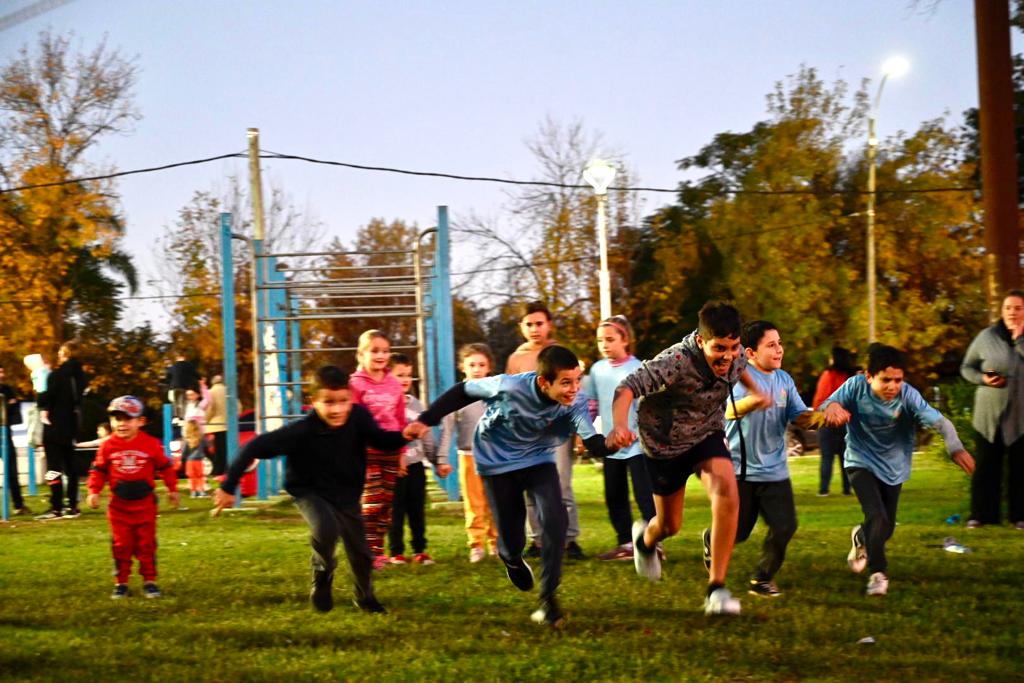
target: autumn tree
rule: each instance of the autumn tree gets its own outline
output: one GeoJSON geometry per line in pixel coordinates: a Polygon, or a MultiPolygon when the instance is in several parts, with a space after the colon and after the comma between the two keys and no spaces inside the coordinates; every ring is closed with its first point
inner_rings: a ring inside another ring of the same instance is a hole
{"type": "Polygon", "coordinates": [[[103,137],[128,131],[139,117],[132,98],[137,72],[134,62],[102,43],[90,52],[72,54],[71,38],[42,32],[34,49],[23,47],[15,58],[0,68],[0,179],[5,189],[0,197],[0,314],[3,346],[23,352],[54,352],[58,344],[81,329],[112,328],[120,314],[119,296],[124,289],[133,291],[137,282],[134,267],[120,246],[124,230],[112,182],[75,180],[104,170],[89,162],[88,154],[103,137]]]}
{"type": "MultiPolygon", "coordinates": [[[[220,228],[220,213],[232,213],[232,233],[250,237],[253,233],[251,201],[239,178],[231,176],[223,190],[196,191],[188,203],[180,209],[174,225],[166,227],[160,242],[161,253],[165,256],[158,264],[159,287],[167,302],[166,309],[171,320],[170,339],[174,349],[184,352],[206,375],[221,372],[223,361],[223,335],[220,292],[222,283],[220,228]]],[[[236,355],[240,397],[244,404],[251,405],[253,394],[251,275],[252,251],[249,243],[243,240],[232,240],[232,256],[235,296],[236,355]]],[[[283,188],[271,185],[265,212],[265,253],[314,250],[319,241],[322,227],[318,220],[299,211],[283,188]]]]}

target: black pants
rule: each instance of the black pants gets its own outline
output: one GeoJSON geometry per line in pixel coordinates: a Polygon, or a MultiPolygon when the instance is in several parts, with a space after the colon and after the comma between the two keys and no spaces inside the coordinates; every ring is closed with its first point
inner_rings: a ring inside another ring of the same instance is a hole
{"type": "Polygon", "coordinates": [[[818,430],[818,436],[820,455],[819,488],[819,493],[829,493],[834,463],[838,457],[842,483],[842,490],[844,494],[849,494],[851,490],[847,473],[843,465],[843,456],[845,449],[846,426],[840,427],[823,427],[818,430]]]}
{"type": "Polygon", "coordinates": [[[219,476],[225,473],[227,465],[227,432],[223,431],[221,432],[213,432],[213,451],[211,476],[219,476]]]}
{"type": "Polygon", "coordinates": [[[786,549],[797,529],[797,519],[791,479],[781,481],[769,482],[757,482],[745,481],[737,482],[740,502],[736,543],[741,543],[749,537],[760,515],[768,528],[764,542],[762,554],[754,575],[757,580],[764,581],[772,579],[784,562],[786,549]]]}
{"type": "Polygon", "coordinates": [[[407,516],[411,535],[411,544],[413,552],[417,554],[425,551],[427,543],[425,533],[426,478],[424,463],[420,462],[411,464],[407,468],[406,475],[396,480],[392,509],[392,519],[389,531],[389,549],[392,556],[404,554],[404,521],[407,516]]]}
{"type": "Polygon", "coordinates": [[[354,582],[354,594],[357,601],[374,597],[371,575],[373,559],[367,544],[360,506],[358,502],[346,507],[339,507],[319,496],[311,494],[295,499],[295,503],[310,528],[310,542],[312,547],[311,566],[316,571],[333,572],[337,565],[335,554],[338,539],[342,539],[354,582]]]}
{"type": "Polygon", "coordinates": [[[651,481],[646,466],[646,458],[642,453],[626,459],[605,458],[603,466],[605,499],[611,523],[616,533],[617,543],[621,545],[631,541],[631,529],[633,522],[632,508],[629,498],[629,480],[632,479],[633,495],[643,519],[647,522],[655,516],[655,509],[651,481]]]}
{"type": "Polygon", "coordinates": [[[542,599],[553,596],[559,586],[568,524],[568,515],[562,499],[557,467],[553,462],[495,475],[481,475],[498,532],[498,554],[507,565],[523,562],[522,555],[526,541],[525,523],[526,513],[524,493],[532,497],[538,513],[541,532],[541,549],[542,569],[540,583],[540,595],[542,599]]]}
{"type": "Polygon", "coordinates": [[[895,528],[897,508],[902,485],[889,485],[884,483],[868,470],[863,468],[849,468],[848,473],[851,484],[861,506],[864,516],[859,536],[866,547],[868,573],[887,572],[887,561],[885,551],[885,544],[892,535],[895,528]]]}
{"type": "Polygon", "coordinates": [[[10,495],[13,508],[18,509],[24,507],[24,501],[22,496],[18,473],[18,458],[17,451],[14,445],[11,427],[9,425],[6,429],[7,450],[9,457],[9,467],[5,469],[5,485],[10,495]]]}
{"type": "Polygon", "coordinates": [[[78,488],[79,470],[74,446],[71,441],[65,441],[47,436],[44,429],[44,447],[47,471],[45,477],[46,482],[50,488],[50,505],[52,510],[63,510],[64,487],[61,475],[67,476],[67,491],[68,507],[74,509],[78,507],[78,488]]]}
{"type": "Polygon", "coordinates": [[[971,481],[971,518],[986,524],[998,524],[1001,519],[1002,484],[1005,452],[1007,463],[1007,495],[1009,503],[1008,517],[1011,523],[1024,522],[1024,436],[1007,447],[1003,442],[1001,433],[997,433],[995,442],[990,442],[975,431],[975,448],[976,468],[971,481]]]}

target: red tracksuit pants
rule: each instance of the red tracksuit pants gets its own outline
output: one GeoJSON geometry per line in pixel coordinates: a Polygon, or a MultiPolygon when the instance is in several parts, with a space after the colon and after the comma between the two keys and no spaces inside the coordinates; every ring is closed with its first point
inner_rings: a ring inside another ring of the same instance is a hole
{"type": "Polygon", "coordinates": [[[156,526],[157,508],[154,501],[133,501],[130,507],[113,500],[108,508],[108,517],[112,532],[112,547],[117,583],[127,583],[131,573],[133,558],[138,558],[140,574],[146,582],[155,581],[157,576],[156,565],[156,526]],[[144,506],[137,503],[147,503],[144,506]]]}

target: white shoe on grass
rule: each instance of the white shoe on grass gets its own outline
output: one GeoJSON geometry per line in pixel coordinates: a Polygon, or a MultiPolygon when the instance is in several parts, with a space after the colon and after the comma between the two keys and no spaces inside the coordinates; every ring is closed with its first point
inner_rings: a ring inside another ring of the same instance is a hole
{"type": "Polygon", "coordinates": [[[881,572],[876,572],[871,574],[869,580],[866,591],[866,596],[886,596],[888,589],[889,581],[886,575],[881,572]]]}
{"type": "Polygon", "coordinates": [[[646,553],[640,550],[645,530],[647,526],[647,521],[639,520],[634,523],[632,528],[633,546],[634,550],[633,557],[636,570],[639,576],[644,577],[653,582],[658,581],[661,577],[661,563],[660,558],[657,552],[653,550],[646,553]]]}
{"type": "Polygon", "coordinates": [[[848,565],[851,571],[858,574],[862,573],[865,569],[867,564],[867,559],[866,548],[860,540],[859,536],[861,529],[861,524],[852,528],[851,537],[851,548],[847,556],[848,565]]]}
{"type": "Polygon", "coordinates": [[[706,615],[738,615],[741,611],[740,601],[732,596],[728,589],[723,587],[715,590],[705,599],[704,611],[706,615]]]}

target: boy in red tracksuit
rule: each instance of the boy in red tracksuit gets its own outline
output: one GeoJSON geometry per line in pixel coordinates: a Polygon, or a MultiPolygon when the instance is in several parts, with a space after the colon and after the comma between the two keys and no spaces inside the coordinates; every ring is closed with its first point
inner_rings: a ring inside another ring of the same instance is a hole
{"type": "Polygon", "coordinates": [[[132,396],[123,396],[112,400],[107,409],[113,434],[100,446],[89,474],[87,503],[92,508],[98,508],[100,493],[106,483],[110,483],[111,495],[108,512],[113,538],[112,547],[116,570],[116,583],[112,598],[119,599],[129,595],[127,583],[131,572],[133,556],[139,559],[139,569],[144,581],[143,593],[148,599],[161,597],[156,582],[156,533],[157,499],[154,493],[156,475],[160,476],[169,491],[169,502],[174,507],[178,507],[177,476],[172,462],[166,455],[160,441],[140,431],[144,407],[140,400],[132,396]]]}

